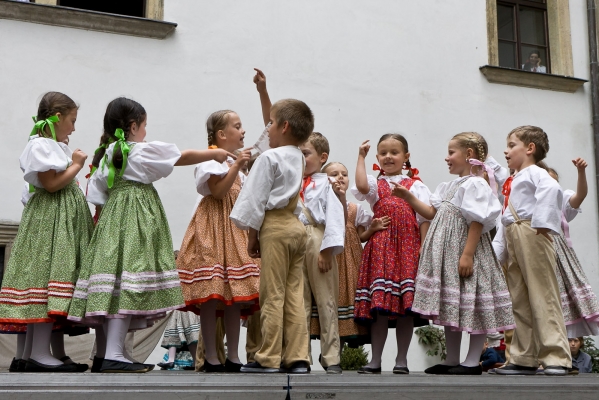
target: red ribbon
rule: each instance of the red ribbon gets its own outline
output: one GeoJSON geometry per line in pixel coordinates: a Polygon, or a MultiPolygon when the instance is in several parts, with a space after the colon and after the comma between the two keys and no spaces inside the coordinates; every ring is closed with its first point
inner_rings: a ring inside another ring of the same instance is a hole
{"type": "Polygon", "coordinates": [[[300,192],[300,196],[303,202],[304,200],[304,195],[305,189],[311,184],[309,183],[313,183],[313,188],[315,188],[315,183],[312,179],[311,176],[308,176],[303,178],[302,190],[300,192]]]}
{"type": "Polygon", "coordinates": [[[380,167],[378,164],[373,164],[373,167],[372,167],[374,171],[379,171],[380,173],[380,175],[385,175],[385,173],[380,167]]]}
{"type": "Polygon", "coordinates": [[[509,176],[511,177],[508,177],[504,184],[502,188],[502,194],[504,195],[504,199],[503,212],[508,207],[509,201],[509,197],[511,193],[511,185],[513,180],[513,176],[509,176]]]}
{"type": "MultiPolygon", "coordinates": [[[[419,172],[420,171],[416,168],[405,168],[402,170],[410,171],[412,174],[411,179],[421,181],[422,183],[422,179],[418,176],[419,172]]],[[[380,171],[380,175],[385,175],[385,173],[380,167],[378,164],[373,164],[373,170],[376,171],[380,171]]]]}

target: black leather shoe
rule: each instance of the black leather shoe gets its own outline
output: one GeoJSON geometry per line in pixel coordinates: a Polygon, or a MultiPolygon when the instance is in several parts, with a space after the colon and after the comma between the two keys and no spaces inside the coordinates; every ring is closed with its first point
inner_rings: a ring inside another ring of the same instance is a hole
{"type": "Polygon", "coordinates": [[[397,367],[397,366],[393,368],[393,373],[396,374],[409,374],[409,369],[406,367],[397,367]]]}
{"type": "Polygon", "coordinates": [[[458,367],[454,367],[450,369],[449,368],[448,374],[451,375],[482,375],[482,367],[483,366],[479,365],[473,367],[469,367],[461,365],[456,366],[458,367]]]}
{"type": "Polygon", "coordinates": [[[357,373],[362,374],[381,374],[381,368],[361,367],[357,372],[357,373]]]}
{"type": "Polygon", "coordinates": [[[104,358],[95,357],[94,355],[93,364],[92,362],[91,372],[93,373],[97,373],[101,372],[101,369],[104,358]]]}
{"type": "Polygon", "coordinates": [[[160,370],[168,370],[174,368],[174,362],[161,362],[156,365],[162,369],[160,370]]]}
{"type": "Polygon", "coordinates": [[[423,371],[427,374],[444,375],[448,375],[451,368],[455,368],[458,365],[454,366],[439,364],[438,364],[428,368],[423,371]]]}
{"type": "Polygon", "coordinates": [[[249,363],[242,366],[240,372],[245,373],[278,373],[280,369],[278,368],[263,367],[260,363],[256,362],[251,362],[253,363],[249,363]]]}
{"type": "Polygon", "coordinates": [[[32,359],[28,359],[26,364],[24,372],[58,372],[62,373],[79,372],[75,364],[64,364],[53,366],[55,365],[46,365],[38,362],[32,359]]]}
{"type": "Polygon", "coordinates": [[[226,369],[224,365],[220,364],[214,364],[214,365],[207,362],[207,360],[204,360],[204,372],[207,373],[222,373],[226,372],[226,369]]]}
{"type": "Polygon", "coordinates": [[[19,361],[18,359],[17,372],[25,372],[25,367],[27,362],[28,361],[24,359],[20,359],[19,361]]]}
{"type": "Polygon", "coordinates": [[[243,365],[244,364],[239,363],[235,363],[231,361],[228,359],[226,359],[225,366],[225,368],[226,372],[230,372],[235,373],[240,372],[240,370],[243,365]]]}
{"type": "Polygon", "coordinates": [[[293,374],[305,374],[310,373],[311,368],[307,361],[298,361],[294,363],[287,369],[288,373],[293,374]]]}
{"type": "Polygon", "coordinates": [[[21,360],[17,360],[16,358],[13,358],[9,367],[9,372],[18,372],[18,368],[19,362],[21,360]]]}
{"type": "Polygon", "coordinates": [[[89,369],[89,365],[87,364],[77,363],[73,362],[71,358],[68,356],[67,356],[60,358],[61,359],[59,360],[68,365],[68,364],[75,365],[77,368],[77,372],[84,372],[88,370],[89,369]],[[67,364],[66,361],[69,361],[69,360],[72,362],[67,364]]]}
{"type": "Polygon", "coordinates": [[[119,361],[104,359],[100,368],[100,372],[105,373],[143,373],[148,372],[148,368],[144,364],[138,363],[128,363],[119,361]]]}

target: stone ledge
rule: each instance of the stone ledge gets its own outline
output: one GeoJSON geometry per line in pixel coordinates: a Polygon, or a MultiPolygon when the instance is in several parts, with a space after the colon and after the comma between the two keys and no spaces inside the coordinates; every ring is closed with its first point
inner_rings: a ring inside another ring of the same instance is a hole
{"type": "Polygon", "coordinates": [[[157,39],[164,39],[178,27],[176,23],[160,21],[143,18],[91,11],[65,7],[12,1],[8,0],[0,0],[0,19],[7,19],[49,25],[127,35],[157,39]]]}
{"type": "Polygon", "coordinates": [[[538,73],[497,66],[486,65],[479,68],[483,74],[490,83],[494,83],[533,88],[574,93],[588,81],[583,79],[558,75],[538,73]]]}

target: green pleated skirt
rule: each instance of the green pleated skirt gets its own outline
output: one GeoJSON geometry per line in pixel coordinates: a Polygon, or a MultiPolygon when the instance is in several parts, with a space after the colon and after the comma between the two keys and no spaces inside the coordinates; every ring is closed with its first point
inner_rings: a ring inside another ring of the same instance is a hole
{"type": "Polygon", "coordinates": [[[105,318],[116,318],[132,315],[135,321],[131,327],[137,329],[149,326],[148,322],[164,316],[167,311],[184,307],[184,301],[174,258],[172,239],[163,206],[153,185],[124,180],[117,177],[104,207],[84,258],[83,266],[76,285],[73,302],[69,311],[68,319],[90,325],[102,324],[105,318]]]}
{"type": "Polygon", "coordinates": [[[39,187],[26,205],[8,264],[5,269],[0,294],[0,323],[14,323],[21,324],[47,322],[53,322],[68,314],[83,258],[93,231],[93,222],[85,197],[74,180],[64,188],[53,194],[39,187]]]}

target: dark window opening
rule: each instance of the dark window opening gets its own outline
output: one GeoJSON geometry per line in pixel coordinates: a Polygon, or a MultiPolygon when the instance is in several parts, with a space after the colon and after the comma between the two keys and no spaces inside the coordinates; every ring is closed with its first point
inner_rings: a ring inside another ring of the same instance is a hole
{"type": "Polygon", "coordinates": [[[546,0],[497,0],[497,13],[499,66],[520,69],[540,73],[550,73],[550,59],[547,20],[547,7],[546,0]]]}
{"type": "Polygon", "coordinates": [[[61,6],[108,13],[139,17],[145,17],[145,0],[125,0],[127,1],[119,0],[58,0],[57,5],[61,6]]]}

